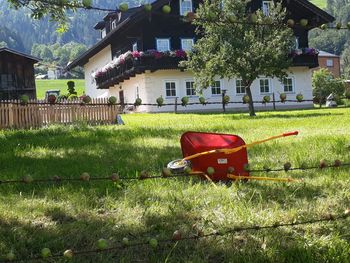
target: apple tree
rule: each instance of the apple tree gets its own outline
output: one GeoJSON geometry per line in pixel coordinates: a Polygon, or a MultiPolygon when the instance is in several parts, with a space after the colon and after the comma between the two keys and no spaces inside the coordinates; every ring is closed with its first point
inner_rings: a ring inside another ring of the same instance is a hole
{"type": "MultiPolygon", "coordinates": [[[[227,78],[240,78],[249,98],[249,111],[251,116],[255,116],[254,105],[252,95],[251,86],[254,80],[261,76],[281,78],[281,80],[287,76],[287,70],[291,63],[291,58],[288,56],[294,44],[293,32],[286,22],[286,10],[282,7],[281,3],[275,3],[271,2],[268,15],[259,10],[253,13],[249,11],[250,0],[233,1],[229,0],[205,0],[196,11],[195,18],[193,22],[196,27],[196,32],[199,38],[184,65],[186,68],[194,72],[195,82],[197,87],[207,87],[214,83],[214,77],[227,78]]],[[[295,21],[289,20],[289,24],[295,21]]]]}

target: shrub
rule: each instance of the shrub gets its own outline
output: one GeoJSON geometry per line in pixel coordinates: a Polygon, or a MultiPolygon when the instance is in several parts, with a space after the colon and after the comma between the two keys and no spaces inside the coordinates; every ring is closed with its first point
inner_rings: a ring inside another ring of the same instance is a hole
{"type": "Polygon", "coordinates": [[[321,68],[313,73],[312,79],[313,93],[314,97],[319,97],[319,101],[321,102],[320,106],[326,102],[326,99],[330,94],[342,96],[344,94],[345,88],[345,84],[344,80],[339,78],[335,78],[331,72],[327,69],[321,68]]]}
{"type": "Polygon", "coordinates": [[[135,101],[134,106],[136,107],[141,105],[142,103],[142,99],[141,98],[137,98],[135,101]]]}
{"type": "Polygon", "coordinates": [[[207,103],[205,98],[202,96],[200,98],[199,96],[199,101],[202,105],[206,105],[206,103],[207,103]]]}
{"type": "Polygon", "coordinates": [[[161,96],[156,99],[156,100],[158,107],[159,107],[163,106],[164,102],[164,100],[162,96],[161,96]]]}
{"type": "Polygon", "coordinates": [[[108,98],[108,104],[113,105],[117,103],[117,98],[114,96],[112,96],[108,98]]]}
{"type": "Polygon", "coordinates": [[[266,95],[263,97],[263,103],[269,103],[271,99],[270,96],[266,95]]]}
{"type": "Polygon", "coordinates": [[[350,88],[346,88],[348,89],[344,92],[346,93],[344,94],[347,99],[350,99],[350,88]]]}
{"type": "Polygon", "coordinates": [[[87,104],[90,103],[91,103],[92,100],[90,96],[86,95],[84,97],[83,95],[82,101],[87,104]]]}
{"type": "Polygon", "coordinates": [[[20,98],[20,103],[21,105],[25,105],[28,104],[29,100],[29,96],[27,95],[22,95],[20,98]]]}
{"type": "Polygon", "coordinates": [[[284,93],[281,93],[280,95],[280,99],[283,104],[286,100],[287,98],[287,95],[284,93]]]}
{"type": "Polygon", "coordinates": [[[230,102],[230,97],[227,95],[226,94],[223,98],[223,104],[226,105],[230,102]]]}
{"type": "Polygon", "coordinates": [[[52,94],[48,96],[48,101],[50,104],[54,104],[55,103],[57,99],[55,95],[52,94]]]}
{"type": "Polygon", "coordinates": [[[302,102],[303,100],[303,95],[300,93],[296,95],[296,99],[298,102],[302,102]]]}
{"type": "Polygon", "coordinates": [[[244,95],[242,98],[244,104],[246,104],[250,102],[250,99],[248,95],[244,95]]]}
{"type": "Polygon", "coordinates": [[[186,107],[187,106],[189,101],[189,97],[187,96],[183,97],[182,96],[181,103],[182,101],[182,106],[186,107]]]}

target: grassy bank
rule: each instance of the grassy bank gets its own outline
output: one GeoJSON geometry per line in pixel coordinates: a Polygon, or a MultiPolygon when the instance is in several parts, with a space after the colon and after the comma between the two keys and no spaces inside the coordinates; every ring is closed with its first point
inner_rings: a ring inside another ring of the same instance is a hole
{"type": "MultiPolygon", "coordinates": [[[[121,183],[101,182],[13,185],[0,184],[0,256],[12,249],[19,259],[38,254],[43,247],[49,247],[53,253],[60,253],[68,248],[79,250],[94,248],[97,239],[106,238],[113,246],[126,236],[131,241],[144,241],[151,237],[170,238],[175,229],[181,229],[185,235],[194,234],[192,227],[195,223],[204,233],[235,226],[262,225],[321,217],[331,212],[342,213],[344,209],[350,207],[350,183],[349,168],[272,173],[267,176],[304,178],[304,183],[280,183],[251,181],[247,183],[235,183],[230,187],[220,184],[215,187],[208,183],[189,178],[130,181],[121,183]]],[[[297,166],[305,162],[311,165],[317,165],[320,159],[350,161],[350,108],[282,112],[259,113],[256,118],[250,118],[244,114],[139,114],[122,115],[126,126],[97,127],[77,126],[54,126],[40,130],[22,131],[0,131],[0,179],[18,179],[27,174],[37,178],[48,178],[57,175],[66,178],[78,178],[82,172],[87,171],[93,176],[107,176],[116,170],[123,176],[135,177],[139,171],[146,170],[152,175],[158,175],[160,169],[171,160],[181,158],[180,135],[189,130],[239,134],[247,143],[287,131],[299,130],[300,136],[269,142],[249,149],[249,158],[252,168],[280,167],[288,161],[297,166]]],[[[131,247],[113,252],[74,257],[73,262],[348,262],[350,249],[350,220],[329,223],[323,223],[291,228],[280,228],[273,230],[246,231],[232,235],[175,243],[162,244],[154,250],[147,245],[135,248],[131,247]]]]}
{"type": "MultiPolygon", "coordinates": [[[[67,81],[70,81],[65,79],[64,79],[61,79],[57,80],[36,80],[36,84],[37,96],[38,99],[41,99],[45,98],[45,94],[47,90],[50,90],[57,89],[61,91],[61,94],[66,94],[68,93],[67,86],[67,81]]],[[[83,94],[85,90],[85,80],[83,79],[74,79],[75,85],[75,89],[79,96],[83,94]]]]}
{"type": "Polygon", "coordinates": [[[312,0],[309,2],[311,2],[320,8],[323,9],[327,7],[327,1],[325,0],[312,0]]]}

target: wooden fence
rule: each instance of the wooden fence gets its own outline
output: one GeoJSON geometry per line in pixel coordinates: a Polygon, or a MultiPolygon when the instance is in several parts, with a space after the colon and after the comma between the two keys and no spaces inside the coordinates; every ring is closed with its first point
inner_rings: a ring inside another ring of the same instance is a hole
{"type": "Polygon", "coordinates": [[[79,101],[68,101],[52,104],[43,101],[31,100],[25,105],[21,105],[20,101],[15,100],[7,101],[0,101],[0,128],[38,128],[46,125],[55,123],[68,124],[79,122],[86,122],[90,124],[111,124],[115,122],[116,116],[120,111],[120,106],[116,105],[109,105],[106,99],[94,99],[90,102],[92,103],[84,104],[79,101]]]}

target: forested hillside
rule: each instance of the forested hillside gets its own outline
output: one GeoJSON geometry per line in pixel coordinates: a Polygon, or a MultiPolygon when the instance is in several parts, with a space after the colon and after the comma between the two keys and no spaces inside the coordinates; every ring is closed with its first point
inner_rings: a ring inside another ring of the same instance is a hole
{"type": "MultiPolygon", "coordinates": [[[[9,8],[8,0],[0,0],[0,42],[5,42],[7,46],[22,51],[30,53],[34,44],[53,44],[57,43],[61,45],[71,42],[76,42],[90,46],[97,42],[98,36],[93,27],[107,12],[92,10],[85,11],[83,10],[79,10],[75,13],[69,13],[68,15],[70,23],[70,27],[68,31],[62,34],[56,33],[57,24],[46,18],[42,20],[34,20],[30,15],[30,10],[26,9],[21,9],[17,10],[9,8]]],[[[93,2],[94,6],[106,8],[114,8],[119,5],[120,2],[125,2],[125,0],[94,0],[93,2]]],[[[136,5],[137,1],[129,0],[130,5],[136,5]]]]}
{"type": "MultiPolygon", "coordinates": [[[[332,53],[342,56],[341,57],[342,70],[346,78],[350,78],[350,30],[337,30],[331,29],[327,30],[315,29],[310,34],[310,46],[332,53]]],[[[336,18],[336,22],[340,22],[344,27],[350,20],[350,0],[324,0],[328,2],[327,3],[325,10],[331,14],[336,18]]]]}

